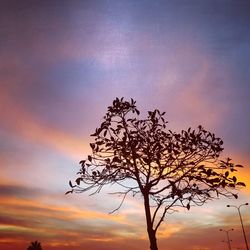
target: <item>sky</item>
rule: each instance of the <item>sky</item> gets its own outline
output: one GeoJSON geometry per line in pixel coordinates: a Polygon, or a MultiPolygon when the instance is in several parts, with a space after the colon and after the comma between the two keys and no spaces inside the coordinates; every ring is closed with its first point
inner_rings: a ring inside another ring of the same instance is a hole
{"type": "MultiPolygon", "coordinates": [[[[85,194],[63,195],[69,188],[68,181],[75,179],[79,167],[78,163],[91,152],[89,145],[92,139],[90,135],[100,123],[108,107],[116,97],[134,98],[143,117],[148,110],[159,109],[166,112],[169,128],[175,131],[201,125],[223,139],[225,148],[222,157],[229,157],[246,167],[238,173],[238,178],[246,183],[247,187],[239,193],[239,200],[220,199],[208,202],[201,207],[191,207],[190,211],[182,210],[168,216],[158,232],[158,242],[160,250],[213,250],[226,250],[226,234],[218,229],[228,230],[234,228],[230,233],[232,249],[245,249],[239,218],[235,208],[226,208],[227,204],[238,206],[250,201],[250,112],[250,2],[246,0],[189,0],[147,1],[119,0],[85,1],[71,0],[34,1],[0,0],[0,234],[0,250],[25,250],[31,241],[40,240],[44,250],[127,250],[149,250],[141,198],[128,197],[121,210],[113,214],[108,214],[119,205],[120,197],[108,194],[113,187],[106,188],[100,195],[92,196],[85,194]]],[[[242,206],[241,210],[248,240],[250,245],[250,206],[242,206]]]]}

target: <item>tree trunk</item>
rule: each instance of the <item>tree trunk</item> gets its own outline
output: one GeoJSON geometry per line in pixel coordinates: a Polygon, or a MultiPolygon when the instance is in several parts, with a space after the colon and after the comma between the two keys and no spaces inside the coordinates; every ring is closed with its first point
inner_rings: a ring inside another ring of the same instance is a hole
{"type": "Polygon", "coordinates": [[[153,250],[158,250],[156,236],[156,232],[152,229],[153,230],[148,230],[148,235],[150,242],[150,249],[153,250]]]}
{"type": "Polygon", "coordinates": [[[148,194],[145,194],[144,197],[144,205],[146,218],[147,226],[148,237],[150,242],[150,250],[158,250],[156,236],[156,232],[153,228],[153,226],[151,216],[150,206],[149,202],[149,198],[148,194]]]}

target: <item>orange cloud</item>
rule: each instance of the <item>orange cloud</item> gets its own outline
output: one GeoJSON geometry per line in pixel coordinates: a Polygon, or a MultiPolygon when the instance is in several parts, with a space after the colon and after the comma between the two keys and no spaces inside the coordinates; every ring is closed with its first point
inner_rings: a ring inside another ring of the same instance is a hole
{"type": "Polygon", "coordinates": [[[131,232],[135,231],[134,226],[127,223],[127,218],[123,215],[110,215],[94,211],[86,210],[82,210],[73,206],[62,207],[43,203],[38,200],[34,200],[4,197],[1,200],[0,209],[4,220],[0,218],[0,229],[2,237],[0,244],[1,249],[6,243],[13,245],[13,250],[17,243],[15,239],[17,235],[20,239],[19,242],[24,248],[24,243],[32,239],[41,239],[49,249],[54,249],[58,247],[83,247],[89,244],[93,245],[112,243],[112,245],[119,245],[118,242],[122,241],[126,238],[135,238],[137,235],[131,232]]]}
{"type": "MultiPolygon", "coordinates": [[[[13,193],[11,197],[9,190],[2,192],[0,208],[1,213],[0,220],[0,228],[1,234],[0,249],[7,249],[11,250],[25,248],[31,240],[40,240],[45,248],[49,250],[65,249],[69,248],[74,250],[78,248],[89,249],[98,249],[101,245],[105,249],[127,249],[142,250],[148,248],[148,243],[145,224],[141,217],[137,220],[131,215],[132,209],[128,214],[125,208],[121,210],[119,214],[111,215],[97,211],[89,210],[70,204],[62,206],[51,203],[46,203],[45,200],[38,197],[32,199],[17,197],[13,193]],[[9,247],[5,248],[8,243],[9,247]]],[[[187,249],[195,249],[194,246],[205,246],[209,249],[216,249],[212,243],[213,241],[210,242],[203,236],[209,233],[211,239],[218,236],[218,228],[214,226],[214,222],[219,216],[221,227],[228,227],[233,226],[237,232],[234,239],[236,243],[240,242],[239,222],[237,217],[228,216],[232,211],[226,210],[227,213],[219,211],[216,212],[216,207],[212,208],[212,203],[210,208],[193,208],[189,211],[183,211],[168,216],[166,221],[161,227],[158,233],[158,241],[161,248],[167,245],[170,250],[175,250],[180,249],[187,245],[187,249]],[[202,224],[202,216],[205,217],[204,212],[206,215],[206,222],[210,221],[210,225],[206,223],[202,224]],[[196,237],[200,237],[198,241],[196,237]]],[[[248,230],[250,215],[244,213],[244,219],[248,230]]]]}

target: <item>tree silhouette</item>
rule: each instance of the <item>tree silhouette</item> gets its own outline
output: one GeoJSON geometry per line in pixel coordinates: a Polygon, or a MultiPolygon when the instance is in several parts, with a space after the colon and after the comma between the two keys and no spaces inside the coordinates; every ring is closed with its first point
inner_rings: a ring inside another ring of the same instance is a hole
{"type": "Polygon", "coordinates": [[[28,246],[27,250],[42,250],[41,243],[37,241],[33,242],[31,242],[29,248],[28,246]]]}
{"type": "Polygon", "coordinates": [[[143,197],[147,229],[151,250],[157,250],[156,232],[163,221],[167,213],[171,212],[176,207],[184,207],[189,210],[192,205],[202,206],[206,201],[222,196],[237,198],[236,190],[246,185],[237,181],[236,177],[231,174],[238,167],[243,166],[233,164],[230,158],[223,160],[218,159],[222,150],[223,141],[200,126],[195,130],[190,129],[177,133],[167,129],[167,123],[164,118],[165,112],[161,113],[159,110],[149,111],[146,119],[138,119],[139,113],[134,100],[128,101],[116,98],[108,109],[103,121],[92,136],[96,139],[90,146],[93,154],[80,162],[81,167],[74,185],[70,182],[71,190],[65,193],[79,193],[92,190],[92,194],[99,193],[104,185],[116,184],[122,187],[122,191],[114,192],[123,196],[121,203],[114,211],[120,208],[126,197],[129,193],[135,196],[139,194],[143,197]]]}

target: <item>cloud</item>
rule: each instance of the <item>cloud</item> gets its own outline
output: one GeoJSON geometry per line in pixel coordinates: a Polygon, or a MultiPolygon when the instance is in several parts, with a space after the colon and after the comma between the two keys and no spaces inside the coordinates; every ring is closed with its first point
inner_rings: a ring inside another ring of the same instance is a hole
{"type": "Polygon", "coordinates": [[[45,192],[41,190],[43,189],[33,188],[32,189],[26,186],[14,185],[0,184],[0,197],[14,197],[38,197],[44,193],[45,192]]]}
{"type": "MultiPolygon", "coordinates": [[[[13,195],[13,191],[17,186],[3,186],[3,191],[1,194],[1,201],[0,208],[2,212],[0,219],[0,229],[2,237],[6,241],[0,241],[0,246],[2,246],[7,242],[15,247],[15,239],[17,235],[20,240],[19,244],[23,244],[31,239],[39,239],[47,245],[49,249],[60,247],[79,246],[85,247],[89,245],[96,246],[104,243],[115,249],[114,247],[126,239],[135,239],[137,230],[134,226],[129,224],[127,218],[123,215],[111,215],[105,214],[95,211],[80,209],[69,205],[64,207],[51,204],[47,204],[40,201],[44,199],[37,197],[23,198],[18,198],[19,194],[13,195]]],[[[32,191],[30,192],[24,188],[21,193],[25,192],[28,196],[32,191]]]]}
{"type": "MultiPolygon", "coordinates": [[[[102,246],[106,249],[115,249],[119,246],[122,249],[145,249],[148,245],[145,223],[141,216],[133,217],[130,211],[125,208],[121,210],[119,214],[111,215],[101,212],[93,210],[88,210],[83,207],[79,207],[69,203],[62,205],[57,205],[51,201],[48,203],[44,197],[47,194],[40,195],[41,190],[31,190],[15,185],[4,185],[0,187],[2,191],[0,208],[2,212],[0,219],[0,229],[2,237],[5,241],[0,241],[0,246],[4,246],[7,242],[13,246],[13,248],[20,244],[23,248],[32,239],[36,240],[39,239],[47,249],[67,249],[69,246],[71,249],[102,246]],[[20,191],[15,194],[14,191],[18,189],[20,191]],[[20,240],[15,241],[16,237],[20,240]]],[[[203,235],[210,235],[211,239],[218,237],[218,233],[219,226],[213,226],[219,217],[218,224],[224,228],[232,226],[237,230],[234,241],[240,243],[240,227],[236,217],[229,214],[235,211],[228,210],[226,211],[220,207],[221,211],[216,206],[211,209],[203,208],[202,210],[198,208],[193,208],[188,212],[182,211],[176,214],[168,216],[158,233],[158,240],[160,248],[167,244],[171,250],[179,249],[184,244],[191,250],[195,246],[206,246],[213,247],[209,239],[203,237],[203,235]],[[205,220],[203,225],[201,218],[205,220]],[[210,225],[205,223],[210,221],[210,225]]],[[[250,217],[245,210],[243,218],[248,226],[250,217]]],[[[59,199],[54,196],[54,200],[59,199]]]]}
{"type": "MultiPolygon", "coordinates": [[[[15,101],[3,91],[1,94],[1,101],[3,106],[0,110],[0,114],[2,126],[5,130],[10,131],[10,133],[14,133],[18,136],[22,137],[32,142],[48,146],[70,157],[77,159],[84,151],[84,144],[81,139],[75,137],[70,135],[63,131],[49,126],[43,123],[39,118],[39,117],[22,109],[15,101]]],[[[87,146],[85,148],[87,153],[88,151],[87,146]]]]}

